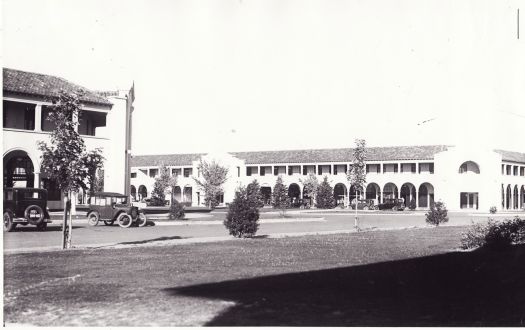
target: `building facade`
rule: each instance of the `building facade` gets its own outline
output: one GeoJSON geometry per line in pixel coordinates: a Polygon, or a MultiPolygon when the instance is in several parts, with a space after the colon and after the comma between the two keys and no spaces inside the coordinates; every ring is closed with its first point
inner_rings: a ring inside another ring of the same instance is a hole
{"type": "MultiPolygon", "coordinates": [[[[523,210],[525,206],[525,153],[521,153],[472,147],[435,145],[427,146],[375,147],[367,148],[366,170],[367,174],[366,192],[359,198],[374,199],[378,204],[389,198],[403,198],[406,204],[414,199],[418,209],[427,209],[433,201],[443,201],[449,210],[478,210],[486,212],[493,206],[500,210],[523,210]]],[[[198,167],[201,159],[216,160],[228,169],[228,179],[224,187],[223,204],[232,202],[236,188],[247,185],[255,179],[260,184],[265,203],[270,204],[272,190],[277,178],[281,176],[291,199],[303,198],[303,181],[309,173],[315,173],[320,181],[325,175],[333,188],[334,196],[338,204],[348,205],[355,195],[355,189],[349,184],[346,175],[352,164],[352,148],[337,149],[295,150],[253,152],[233,152],[220,155],[204,154],[186,154],[133,156],[131,163],[131,196],[137,201],[150,196],[154,181],[159,174],[160,165],[166,165],[170,170],[170,174],[178,177],[178,185],[175,190],[175,199],[187,205],[204,206],[204,193],[197,188],[193,177],[199,178],[198,167]]]]}
{"type": "MultiPolygon", "coordinates": [[[[61,193],[55,182],[40,170],[41,154],[37,146],[38,141],[49,142],[51,132],[56,125],[47,118],[51,98],[57,96],[60,90],[73,93],[84,92],[82,99],[82,107],[77,129],[84,141],[87,151],[102,147],[104,159],[104,190],[130,194],[129,166],[131,143],[131,120],[133,110],[134,90],[110,92],[94,92],[70,82],[60,77],[4,68],[3,75],[3,187],[35,187],[48,189],[48,207],[52,209],[62,208],[63,204],[61,193]]],[[[75,204],[87,202],[86,193],[81,191],[75,198],[75,204]]]]}

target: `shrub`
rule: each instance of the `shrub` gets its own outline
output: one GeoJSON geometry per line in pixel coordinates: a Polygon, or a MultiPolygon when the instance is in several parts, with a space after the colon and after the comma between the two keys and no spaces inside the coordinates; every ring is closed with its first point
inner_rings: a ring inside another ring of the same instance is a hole
{"type": "Polygon", "coordinates": [[[410,202],[409,203],[408,208],[411,210],[415,210],[416,208],[417,207],[415,198],[412,198],[410,202]]]}
{"type": "Polygon", "coordinates": [[[172,220],[179,219],[183,219],[185,215],[184,206],[180,203],[177,201],[175,199],[170,207],[169,214],[169,219],[172,220]]]}
{"type": "Polygon", "coordinates": [[[442,223],[448,222],[448,218],[447,214],[448,212],[444,204],[440,201],[436,203],[432,203],[430,206],[430,210],[426,215],[426,222],[429,224],[433,225],[438,226],[442,223]]]}
{"type": "Polygon", "coordinates": [[[264,205],[263,197],[261,192],[261,188],[257,180],[255,179],[249,184],[248,184],[246,188],[247,196],[252,206],[259,208],[262,208],[264,205]]]}
{"type": "Polygon", "coordinates": [[[280,210],[281,217],[285,217],[286,208],[290,207],[290,198],[288,195],[288,191],[287,187],[283,184],[282,177],[278,176],[277,180],[272,192],[272,207],[280,210]]]}
{"type": "Polygon", "coordinates": [[[253,205],[249,199],[245,188],[240,188],[236,193],[235,197],[230,206],[224,224],[229,231],[230,235],[237,237],[252,237],[257,232],[259,224],[258,225],[259,213],[257,207],[253,205]]]}
{"type": "Polygon", "coordinates": [[[335,204],[335,201],[333,193],[333,189],[330,185],[328,181],[327,176],[325,176],[324,179],[319,186],[317,190],[316,203],[316,207],[320,209],[329,209],[334,208],[335,204]]]}
{"type": "Polygon", "coordinates": [[[505,248],[513,244],[521,244],[525,243],[525,219],[521,219],[517,217],[511,220],[505,220],[500,222],[490,219],[486,225],[480,224],[474,224],[467,232],[462,234],[461,242],[461,246],[463,249],[467,249],[485,246],[495,249],[500,249],[505,248]]]}
{"type": "Polygon", "coordinates": [[[495,214],[497,211],[497,210],[496,206],[491,206],[493,207],[490,207],[489,211],[491,214],[495,214]]]}

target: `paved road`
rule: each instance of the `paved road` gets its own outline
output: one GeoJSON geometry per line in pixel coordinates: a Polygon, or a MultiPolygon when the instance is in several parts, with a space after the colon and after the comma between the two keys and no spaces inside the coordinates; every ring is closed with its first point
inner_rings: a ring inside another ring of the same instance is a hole
{"type": "MultiPolygon", "coordinates": [[[[88,225],[86,219],[74,219],[73,245],[77,247],[88,246],[107,246],[136,244],[173,239],[190,242],[207,239],[226,239],[230,236],[221,221],[225,218],[225,212],[219,212],[208,214],[187,214],[191,219],[184,221],[178,221],[156,220],[151,216],[147,226],[140,228],[134,227],[122,228],[117,225],[110,226],[100,225],[93,227],[88,225]]],[[[290,218],[281,219],[277,212],[263,212],[258,234],[271,236],[304,234],[309,233],[350,232],[354,230],[354,213],[346,211],[306,211],[300,212],[296,211],[287,213],[290,218]]],[[[17,227],[16,231],[8,233],[4,232],[4,253],[12,253],[38,250],[59,249],[61,242],[61,230],[62,222],[55,219],[45,232],[37,231],[34,226],[17,227]]],[[[359,226],[363,229],[390,229],[426,226],[423,212],[402,212],[384,213],[370,212],[366,213],[360,212],[359,217],[359,226]]],[[[447,225],[452,226],[462,226],[475,222],[486,221],[489,214],[449,213],[450,220],[447,225]]],[[[517,214],[497,214],[499,218],[505,217],[510,218],[517,214]]],[[[523,217],[525,213],[518,213],[523,217]]]]}

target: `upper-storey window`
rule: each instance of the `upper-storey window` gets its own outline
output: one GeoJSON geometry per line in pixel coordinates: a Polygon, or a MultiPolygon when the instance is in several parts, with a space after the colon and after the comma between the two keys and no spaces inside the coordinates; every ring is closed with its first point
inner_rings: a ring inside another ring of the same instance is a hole
{"type": "Polygon", "coordinates": [[[9,101],[3,101],[3,128],[10,128],[28,130],[35,130],[35,105],[33,104],[9,101]]]}
{"type": "Polygon", "coordinates": [[[184,168],[184,177],[190,177],[192,174],[192,168],[184,168]]]}
{"type": "Polygon", "coordinates": [[[181,169],[175,168],[173,169],[172,170],[172,176],[180,176],[181,174],[181,169]]]}
{"type": "Polygon", "coordinates": [[[78,133],[82,135],[95,136],[96,134],[96,128],[101,127],[106,127],[106,112],[85,111],[81,111],[79,120],[78,133]]]}
{"type": "Polygon", "coordinates": [[[132,172],[131,174],[131,178],[136,178],[137,177],[137,173],[136,172],[132,172]]]}
{"type": "Polygon", "coordinates": [[[149,176],[153,178],[157,176],[158,175],[158,171],[160,170],[157,169],[150,169],[149,172],[149,176]]]}
{"type": "Polygon", "coordinates": [[[459,173],[467,173],[471,172],[472,173],[479,174],[480,172],[479,166],[474,162],[472,161],[466,161],[461,165],[459,169],[459,173]]]}

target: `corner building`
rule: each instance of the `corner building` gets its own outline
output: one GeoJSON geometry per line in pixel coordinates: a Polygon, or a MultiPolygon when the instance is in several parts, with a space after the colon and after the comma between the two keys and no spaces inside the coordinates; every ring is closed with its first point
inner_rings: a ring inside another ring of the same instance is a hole
{"type": "MultiPolygon", "coordinates": [[[[481,147],[433,145],[427,146],[372,147],[367,148],[366,170],[367,174],[366,192],[360,198],[375,199],[378,204],[389,198],[404,198],[407,203],[414,198],[418,209],[428,209],[433,201],[443,201],[449,210],[479,210],[486,213],[493,205],[499,210],[525,210],[525,153],[486,149],[481,147]]],[[[315,173],[320,181],[326,175],[331,185],[337,203],[347,206],[355,194],[355,189],[347,182],[346,174],[352,163],[352,148],[334,149],[294,150],[251,152],[234,152],[222,154],[133,155],[131,162],[131,184],[130,191],[133,199],[141,200],[150,196],[155,177],[159,176],[159,168],[163,164],[170,168],[170,174],[178,177],[178,185],[175,190],[175,199],[187,205],[204,206],[204,193],[198,190],[193,177],[201,177],[197,169],[201,158],[209,160],[213,159],[229,169],[221,204],[231,203],[238,185],[246,186],[255,179],[259,182],[266,204],[270,204],[272,190],[278,176],[281,176],[291,198],[303,198],[303,186],[301,182],[310,173],[315,173]]]]}

